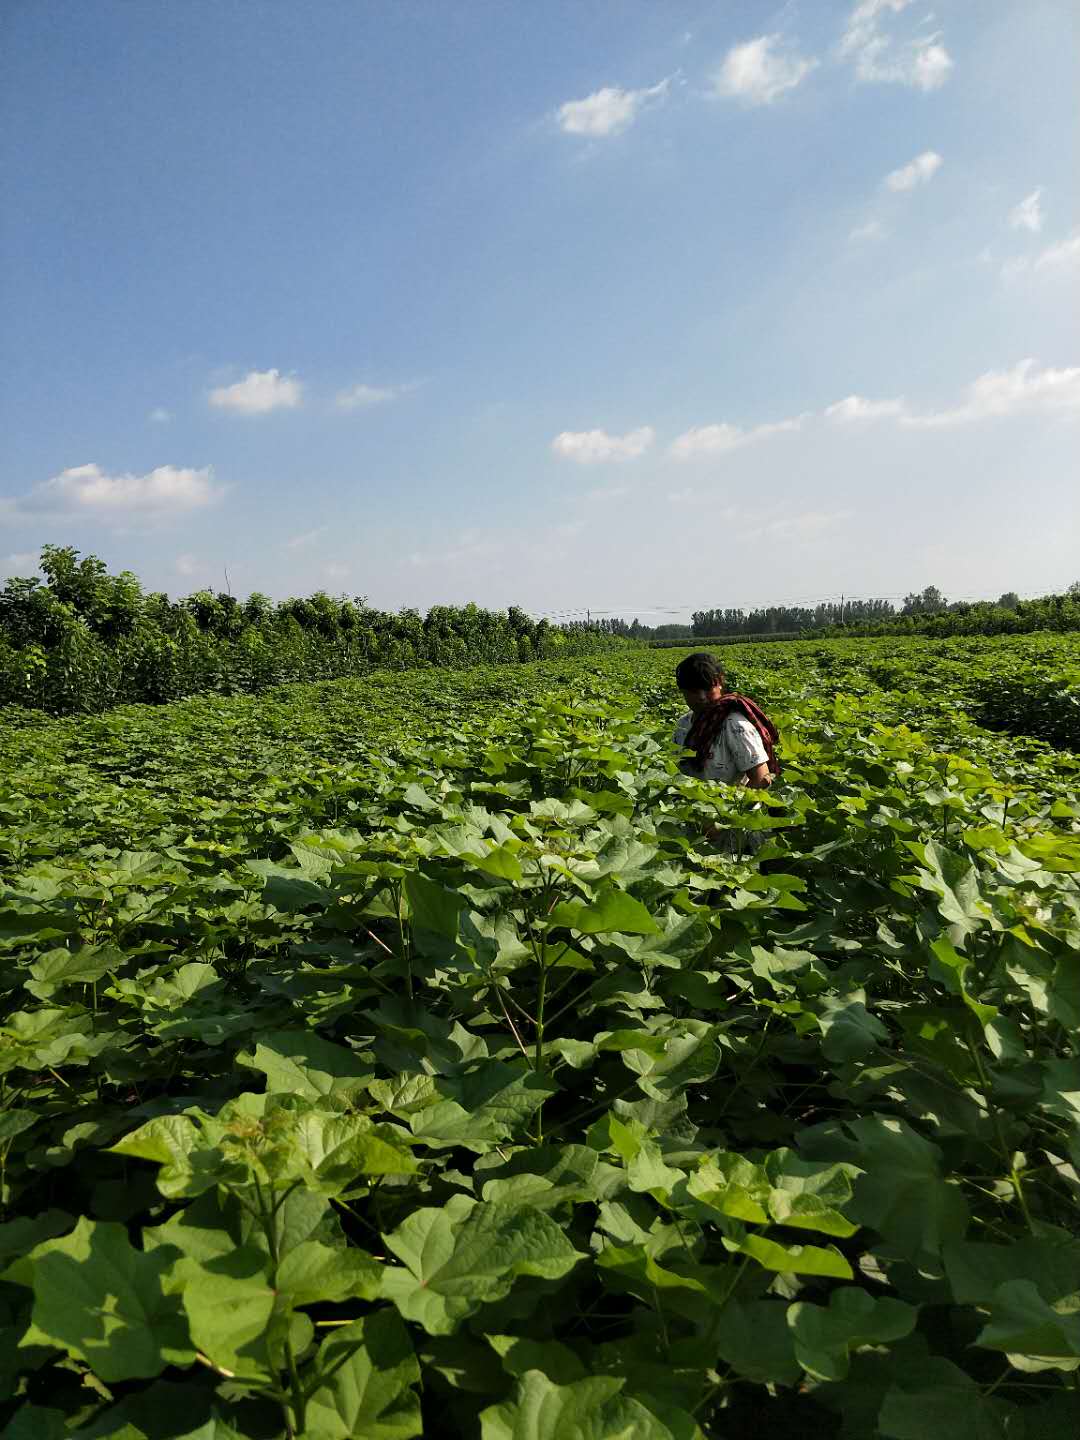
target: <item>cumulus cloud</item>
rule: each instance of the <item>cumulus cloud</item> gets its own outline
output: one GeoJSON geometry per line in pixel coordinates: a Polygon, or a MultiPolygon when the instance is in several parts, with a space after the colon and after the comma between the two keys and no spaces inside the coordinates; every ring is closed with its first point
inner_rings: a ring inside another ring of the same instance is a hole
{"type": "Polygon", "coordinates": [[[558,124],[564,133],[595,138],[605,138],[620,134],[632,125],[641,109],[651,101],[663,99],[672,81],[669,76],[653,87],[631,90],[614,87],[603,87],[583,99],[566,102],[559,107],[557,113],[558,124]]]}
{"type": "Polygon", "coordinates": [[[376,386],[360,383],[340,391],[336,397],[337,407],[344,409],[369,408],[389,403],[414,389],[415,385],[376,386]]]}
{"type": "Polygon", "coordinates": [[[898,418],[906,414],[906,406],[903,398],[872,400],[856,394],[852,394],[840,401],[828,406],[824,412],[826,419],[839,423],[850,423],[872,421],[889,418],[898,418]]]}
{"type": "Polygon", "coordinates": [[[923,428],[940,428],[966,424],[986,419],[1021,415],[1080,413],[1080,366],[1057,369],[1049,367],[1040,370],[1035,359],[1029,357],[1007,370],[986,372],[967,387],[964,398],[958,406],[942,411],[903,417],[906,425],[923,428]]]}
{"type": "Polygon", "coordinates": [[[1009,213],[1008,222],[1012,229],[1025,229],[1033,233],[1040,233],[1044,222],[1044,217],[1041,205],[1041,186],[1020,201],[1009,213]]]}
{"type": "Polygon", "coordinates": [[[212,484],[212,470],[162,466],[141,475],[129,474],[108,475],[95,463],[68,468],[56,476],[34,486],[28,494],[15,501],[16,510],[26,514],[62,512],[123,518],[138,516],[164,516],[205,507],[219,499],[222,492],[212,484]]]}
{"type": "Polygon", "coordinates": [[[216,388],[210,392],[209,403],[214,407],[245,415],[261,415],[277,409],[295,408],[301,404],[302,386],[295,378],[282,376],[276,368],[263,372],[251,371],[242,380],[230,385],[216,388]]]}
{"type": "Polygon", "coordinates": [[[921,153],[905,165],[889,173],[884,182],[888,189],[895,192],[907,192],[930,181],[940,168],[943,162],[942,156],[935,151],[929,150],[921,153]]]}
{"type": "Polygon", "coordinates": [[[900,83],[925,91],[938,89],[949,76],[954,63],[941,39],[941,34],[917,35],[899,43],[892,31],[894,18],[910,8],[912,0],[859,0],[849,15],[838,49],[840,57],[854,64],[857,79],[869,83],[900,83]]]}
{"type": "Polygon", "coordinates": [[[669,455],[681,460],[725,454],[759,442],[776,434],[800,430],[805,416],[799,416],[775,422],[764,423],[748,429],[726,422],[691,428],[676,438],[669,447],[669,455]]]}
{"type": "Polygon", "coordinates": [[[601,463],[611,461],[624,461],[638,458],[651,446],[655,438],[655,430],[650,426],[643,426],[621,435],[611,435],[601,429],[582,432],[562,432],[552,440],[552,449],[557,456],[583,464],[601,463]]]}
{"type": "Polygon", "coordinates": [[[774,32],[731,47],[712,79],[714,93],[722,97],[737,99],[748,105],[770,104],[787,91],[796,87],[819,63],[816,59],[802,57],[789,47],[784,49],[783,35],[774,32]]]}

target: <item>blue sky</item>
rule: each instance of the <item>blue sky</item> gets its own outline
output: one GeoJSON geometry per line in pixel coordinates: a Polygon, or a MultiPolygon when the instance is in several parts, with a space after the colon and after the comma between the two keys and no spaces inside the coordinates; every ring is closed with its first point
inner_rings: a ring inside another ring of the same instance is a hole
{"type": "Polygon", "coordinates": [[[952,596],[1044,591],[1080,578],[1080,344],[1075,323],[1080,254],[1073,0],[818,0],[796,4],[485,0],[320,4],[11,0],[0,10],[0,301],[5,379],[0,395],[0,574],[28,573],[41,543],[69,543],[176,595],[229,580],[235,592],[363,594],[384,608],[470,600],[540,612],[613,611],[657,622],[706,606],[902,592],[934,582],[952,596]]]}

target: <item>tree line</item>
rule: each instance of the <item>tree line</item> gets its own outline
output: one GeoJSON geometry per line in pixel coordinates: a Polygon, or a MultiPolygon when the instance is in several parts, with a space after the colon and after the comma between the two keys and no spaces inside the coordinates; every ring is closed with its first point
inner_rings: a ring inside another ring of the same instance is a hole
{"type": "Polygon", "coordinates": [[[523,662],[604,650],[626,643],[614,635],[588,627],[565,628],[532,618],[516,606],[501,613],[471,605],[433,607],[423,615],[414,608],[392,613],[370,607],[364,597],[334,597],[324,592],[276,603],[259,592],[244,598],[203,589],[175,602],[162,592],[146,592],[133,572],[109,573],[104,561],[66,546],[45,546],[38,564],[44,578],[10,578],[0,591],[0,703],[27,706],[58,714],[101,710],[128,702],[162,703],[201,693],[238,694],[290,682],[334,679],[380,669],[523,662]]]}
{"type": "Polygon", "coordinates": [[[1036,629],[1080,629],[1080,582],[1076,582],[1062,595],[1022,601],[1016,592],[1006,592],[994,601],[949,601],[936,585],[906,595],[900,607],[885,598],[847,598],[810,607],[782,605],[753,608],[717,607],[693,612],[690,624],[643,625],[639,620],[603,619],[593,624],[611,635],[651,642],[737,637],[927,634],[933,635],[1019,633],[1036,629]]]}

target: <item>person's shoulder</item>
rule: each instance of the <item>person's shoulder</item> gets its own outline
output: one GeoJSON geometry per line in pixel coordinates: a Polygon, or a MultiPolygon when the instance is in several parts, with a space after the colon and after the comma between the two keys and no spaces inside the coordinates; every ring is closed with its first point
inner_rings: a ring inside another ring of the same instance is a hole
{"type": "Polygon", "coordinates": [[[757,727],[747,716],[738,711],[734,711],[728,715],[724,727],[733,733],[758,735],[757,727]]]}
{"type": "Polygon", "coordinates": [[[677,740],[680,740],[688,734],[693,722],[693,711],[686,711],[676,722],[674,733],[677,740]]]}

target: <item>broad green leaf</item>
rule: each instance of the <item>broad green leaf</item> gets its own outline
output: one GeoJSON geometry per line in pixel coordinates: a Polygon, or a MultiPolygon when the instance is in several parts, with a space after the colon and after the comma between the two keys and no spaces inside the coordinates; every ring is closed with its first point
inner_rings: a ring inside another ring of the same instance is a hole
{"type": "Polygon", "coordinates": [[[382,1293],[393,1301],[405,1318],[416,1322],[433,1335],[453,1333],[462,1320],[480,1307],[505,1295],[519,1276],[535,1276],[551,1280],[563,1277],[582,1258],[563,1234],[562,1229],[543,1212],[483,1203],[472,1204],[457,1196],[441,1209],[423,1208],[413,1211],[395,1231],[384,1237],[388,1247],[403,1263],[403,1268],[388,1268],[383,1275],[382,1293]]]}
{"type": "Polygon", "coordinates": [[[481,1440],[674,1440],[671,1430],[643,1405],[620,1394],[624,1381],[610,1377],[592,1377],[558,1386],[538,1370],[529,1370],[520,1378],[513,1400],[481,1412],[481,1440]]]}
{"type": "Polygon", "coordinates": [[[989,1303],[989,1321],[978,1336],[977,1343],[988,1348],[1030,1356],[1080,1360],[1080,1291],[1051,1302],[1046,1301],[1030,1279],[1018,1279],[1005,1282],[996,1289],[989,1303]]]}
{"type": "Polygon", "coordinates": [[[877,1421],[879,1434],[886,1440],[942,1440],[943,1435],[952,1440],[1011,1440],[1015,1429],[1007,1423],[1016,1413],[1015,1407],[995,1396],[987,1396],[973,1379],[949,1361],[936,1357],[927,1357],[918,1367],[914,1367],[889,1389],[881,1406],[877,1421]]]}
{"type": "Polygon", "coordinates": [[[766,1157],[764,1170],[771,1187],[767,1201],[769,1214],[772,1219],[789,1227],[812,1230],[840,1237],[849,1237],[858,1228],[841,1212],[850,1202],[853,1192],[852,1177],[858,1173],[855,1166],[837,1164],[825,1166],[806,1161],[791,1150],[780,1149],[766,1157]]]}
{"type": "Polygon", "coordinates": [[[34,1297],[31,1323],[22,1343],[53,1345],[84,1362],[105,1382],[154,1377],[168,1366],[193,1364],[195,1358],[179,1299],[164,1290],[162,1282],[175,1258],[163,1250],[145,1254],[132,1248],[123,1225],[93,1221],[83,1217],[69,1236],[42,1242],[5,1274],[17,1283],[33,1285],[34,1297]]]}
{"type": "Polygon", "coordinates": [[[308,1400],[305,1440],[399,1440],[407,1440],[423,1433],[419,1397],[412,1387],[421,1380],[420,1369],[404,1325],[392,1309],[381,1308],[347,1326],[336,1328],[322,1345],[310,1369],[310,1377],[326,1376],[308,1400]]]}
{"type": "Polygon", "coordinates": [[[761,1384],[793,1385],[799,1379],[800,1367],[795,1355],[794,1340],[786,1320],[787,1304],[778,1300],[761,1300],[743,1304],[731,1299],[712,1320],[710,1331],[722,1359],[745,1379],[761,1384]]]}
{"type": "Polygon", "coordinates": [[[914,1330],[918,1313],[915,1307],[886,1296],[878,1298],[854,1287],[843,1287],[832,1292],[827,1307],[798,1301],[788,1308],[787,1322],[794,1339],[796,1356],[801,1366],[816,1379],[823,1381],[840,1381],[848,1374],[850,1352],[864,1345],[879,1345],[904,1338],[914,1330]]]}
{"type": "Polygon", "coordinates": [[[238,1063],[261,1071],[267,1076],[267,1091],[275,1093],[296,1093],[314,1101],[332,1094],[350,1095],[365,1088],[372,1072],[353,1052],[323,1039],[313,1031],[273,1031],[260,1036],[253,1055],[241,1052],[237,1057],[238,1063]]]}
{"type": "Polygon", "coordinates": [[[626,893],[612,886],[600,891],[592,902],[567,901],[556,905],[549,917],[549,925],[570,928],[584,934],[601,934],[611,932],[642,935],[657,935],[661,933],[660,927],[642,903],[626,893]]]}
{"type": "Polygon", "coordinates": [[[843,1122],[842,1126],[824,1125],[802,1133],[799,1148],[811,1158],[842,1161],[857,1166],[864,1172],[857,1177],[853,1199],[846,1208],[848,1219],[878,1231],[890,1251],[940,1275],[942,1246],[963,1238],[968,1224],[968,1207],[958,1187],[943,1178],[941,1151],[898,1118],[874,1115],[843,1122]]]}
{"type": "Polygon", "coordinates": [[[727,1244],[732,1248],[751,1257],[767,1269],[785,1273],[826,1276],[842,1279],[853,1279],[853,1273],[850,1264],[836,1248],[782,1243],[758,1234],[748,1234],[738,1242],[728,1239],[727,1244]]]}
{"type": "Polygon", "coordinates": [[[454,940],[458,931],[459,914],[467,907],[464,898],[415,870],[407,875],[403,883],[404,892],[408,900],[412,926],[416,932],[429,932],[443,940],[454,940]]]}
{"type": "Polygon", "coordinates": [[[265,1255],[253,1249],[239,1249],[203,1265],[189,1258],[178,1261],[169,1279],[170,1287],[179,1293],[188,1319],[192,1341],[220,1370],[245,1377],[262,1377],[272,1372],[264,1341],[277,1301],[265,1255]]]}
{"type": "Polygon", "coordinates": [[[350,1298],[373,1300],[378,1294],[384,1267],[365,1252],[355,1247],[333,1248],[313,1240],[307,1240],[291,1249],[277,1269],[276,1288],[280,1296],[296,1307],[323,1302],[339,1303],[350,1298]]]}
{"type": "Polygon", "coordinates": [[[112,947],[104,948],[89,947],[82,950],[71,951],[64,948],[49,950],[29,967],[33,980],[25,982],[25,988],[40,999],[47,999],[66,986],[77,984],[90,984],[99,980],[124,961],[124,953],[112,947]]]}

